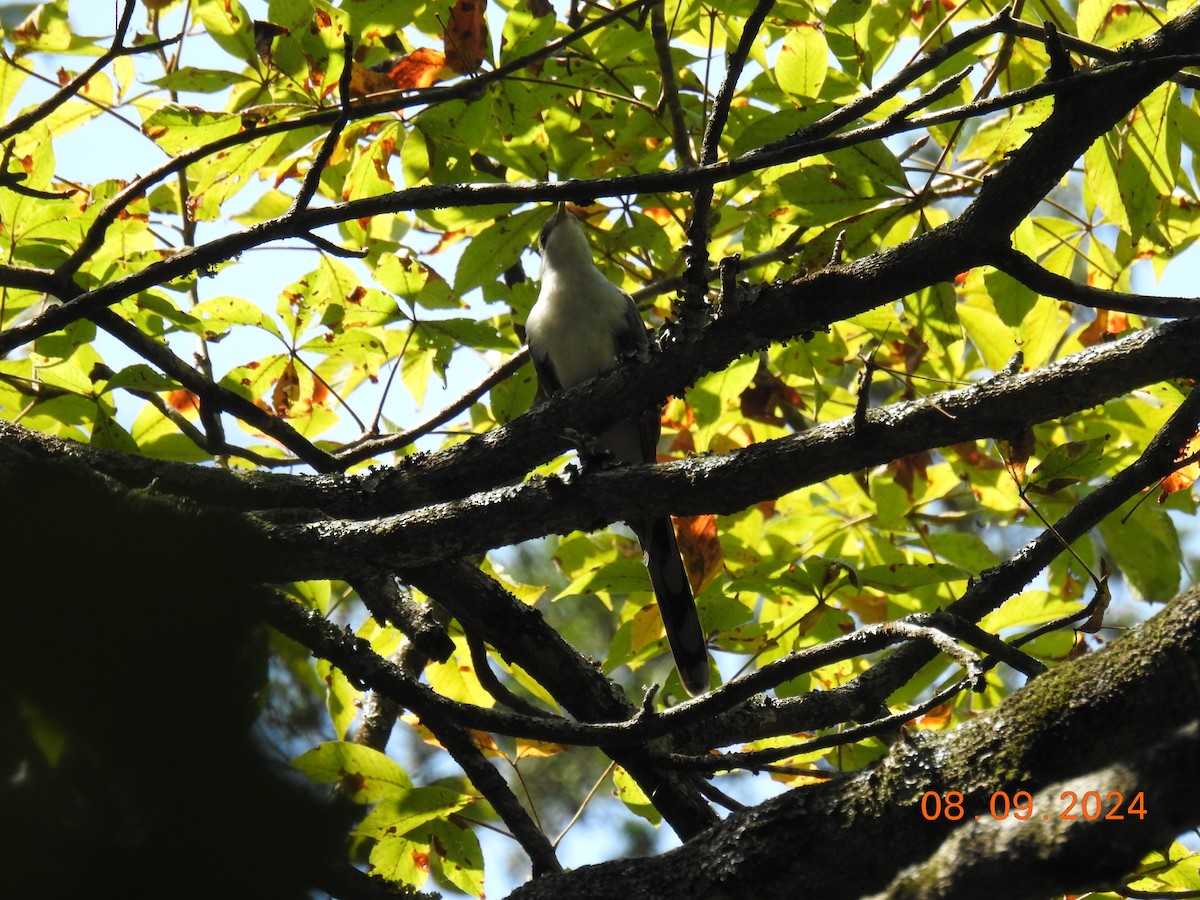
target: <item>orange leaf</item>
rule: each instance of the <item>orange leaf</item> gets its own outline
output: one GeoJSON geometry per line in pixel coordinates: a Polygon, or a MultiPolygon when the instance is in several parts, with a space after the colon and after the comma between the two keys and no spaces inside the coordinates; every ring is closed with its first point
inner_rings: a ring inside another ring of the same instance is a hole
{"type": "Polygon", "coordinates": [[[169,392],[166,397],[167,403],[175,409],[181,412],[186,412],[199,409],[199,400],[197,396],[190,391],[181,389],[169,392]]]}
{"type": "Polygon", "coordinates": [[[1024,479],[1028,462],[1036,447],[1035,437],[1031,429],[1025,429],[1006,439],[999,439],[1000,448],[1014,477],[1018,479],[1024,479]]]}
{"type": "MultiPolygon", "coordinates": [[[[350,92],[351,96],[358,98],[373,94],[381,93],[397,89],[387,74],[354,61],[351,61],[350,92]]],[[[395,64],[390,62],[389,66],[395,64]]]]}
{"type": "Polygon", "coordinates": [[[950,703],[944,703],[934,708],[924,715],[905,724],[916,724],[922,727],[931,728],[943,728],[949,723],[952,711],[952,707],[950,703]]]}
{"type": "Polygon", "coordinates": [[[902,457],[892,462],[888,467],[893,470],[895,482],[904,488],[910,500],[914,498],[914,488],[917,475],[928,483],[927,469],[932,457],[928,452],[923,451],[918,453],[902,457]]]}
{"type": "Polygon", "coordinates": [[[292,412],[294,405],[300,397],[300,379],[294,361],[290,359],[275,385],[272,396],[272,402],[276,415],[286,419],[292,412]]]}
{"type": "Polygon", "coordinates": [[[460,75],[477,71],[485,57],[487,49],[487,28],[485,16],[486,0],[457,0],[449,15],[449,22],[444,35],[445,64],[460,75]]]}
{"type": "Polygon", "coordinates": [[[445,55],[439,51],[428,48],[418,48],[411,53],[386,64],[387,68],[382,70],[389,84],[384,90],[409,90],[425,88],[445,78],[448,72],[445,55]]]}
{"type": "Polygon", "coordinates": [[[802,396],[774,373],[759,371],[752,384],[741,393],[740,400],[741,413],[744,417],[769,424],[784,424],[785,419],[776,412],[782,408],[804,409],[805,405],[802,396]]]}
{"type": "Polygon", "coordinates": [[[718,539],[715,517],[709,514],[689,517],[679,517],[674,520],[680,550],[690,580],[698,593],[719,574],[723,567],[723,551],[718,539]]]}
{"type": "Polygon", "coordinates": [[[523,739],[518,739],[516,743],[517,750],[516,757],[517,761],[527,758],[547,758],[565,752],[568,748],[563,744],[523,739]]]}
{"type": "Polygon", "coordinates": [[[1092,346],[1101,342],[1112,340],[1115,336],[1125,331],[1128,326],[1128,316],[1122,312],[1098,309],[1092,322],[1080,333],[1079,338],[1080,343],[1085,346],[1092,346]]]}
{"type": "MultiPolygon", "coordinates": [[[[1160,504],[1165,502],[1169,495],[1178,491],[1189,489],[1200,477],[1200,463],[1192,462],[1174,471],[1160,482],[1160,493],[1158,499],[1160,504]]],[[[1193,455],[1200,451],[1200,432],[1190,439],[1180,456],[1181,460],[1193,455]]]]}
{"type": "Polygon", "coordinates": [[[468,729],[467,732],[485,756],[497,756],[507,758],[506,754],[497,747],[494,737],[490,733],[474,729],[468,729]]]}

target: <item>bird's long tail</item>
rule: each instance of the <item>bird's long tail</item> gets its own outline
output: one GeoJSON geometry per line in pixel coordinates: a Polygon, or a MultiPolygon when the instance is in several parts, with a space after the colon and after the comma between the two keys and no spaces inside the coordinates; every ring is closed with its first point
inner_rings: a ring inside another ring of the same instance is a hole
{"type": "Polygon", "coordinates": [[[668,640],[683,686],[691,696],[699,696],[710,688],[710,669],[704,634],[698,616],[689,580],[680,553],[671,519],[665,516],[648,522],[641,522],[634,526],[643,550],[643,557],[656,595],[668,640]]]}

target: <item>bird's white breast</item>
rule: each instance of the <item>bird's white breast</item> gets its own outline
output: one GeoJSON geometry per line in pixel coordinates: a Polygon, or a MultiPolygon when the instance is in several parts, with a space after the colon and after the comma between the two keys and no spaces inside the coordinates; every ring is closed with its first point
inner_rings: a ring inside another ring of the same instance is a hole
{"type": "Polygon", "coordinates": [[[573,277],[564,278],[552,270],[545,271],[538,301],[530,312],[526,326],[529,343],[548,352],[553,369],[563,388],[569,388],[597,375],[613,366],[616,360],[615,334],[626,328],[625,307],[628,302],[624,294],[595,269],[572,272],[573,277]]]}

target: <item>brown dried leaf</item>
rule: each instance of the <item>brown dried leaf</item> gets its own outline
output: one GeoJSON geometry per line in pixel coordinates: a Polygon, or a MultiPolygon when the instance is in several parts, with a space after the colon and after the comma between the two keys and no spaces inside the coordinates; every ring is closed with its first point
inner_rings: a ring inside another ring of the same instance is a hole
{"type": "Polygon", "coordinates": [[[254,20],[252,23],[255,47],[257,54],[264,64],[270,66],[272,58],[272,48],[275,37],[282,35],[290,35],[290,31],[285,27],[266,21],[254,20]]]}
{"type": "Polygon", "coordinates": [[[456,73],[467,74],[478,70],[487,53],[487,28],[485,14],[486,0],[457,0],[450,13],[444,37],[445,64],[456,73]]]}
{"type": "Polygon", "coordinates": [[[289,360],[274,387],[272,398],[275,414],[282,418],[288,417],[293,413],[293,408],[300,396],[300,380],[294,360],[289,360]]]}

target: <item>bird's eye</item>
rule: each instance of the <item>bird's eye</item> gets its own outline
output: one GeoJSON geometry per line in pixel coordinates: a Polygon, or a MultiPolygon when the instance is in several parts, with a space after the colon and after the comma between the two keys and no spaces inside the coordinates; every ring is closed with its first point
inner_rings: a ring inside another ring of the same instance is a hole
{"type": "Polygon", "coordinates": [[[538,240],[538,251],[544,250],[550,234],[554,230],[555,220],[552,218],[543,225],[539,233],[538,240]]]}

